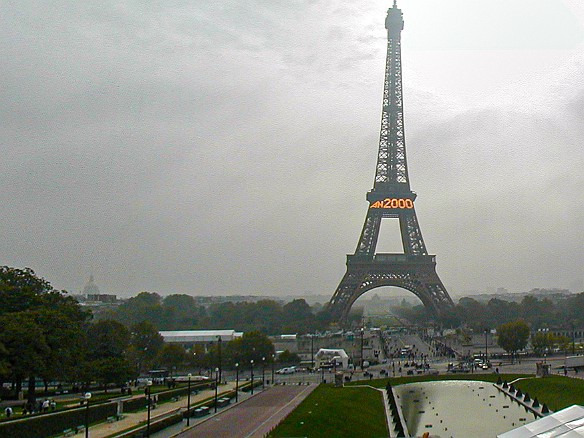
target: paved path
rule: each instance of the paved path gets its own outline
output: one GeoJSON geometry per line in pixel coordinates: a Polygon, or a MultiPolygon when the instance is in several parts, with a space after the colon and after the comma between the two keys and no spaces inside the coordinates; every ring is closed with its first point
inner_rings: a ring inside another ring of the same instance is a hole
{"type": "MultiPolygon", "coordinates": [[[[110,436],[137,425],[147,420],[147,409],[133,413],[125,413],[122,420],[109,423],[101,423],[89,428],[90,438],[104,438],[110,436]]],[[[180,397],[177,402],[169,402],[160,404],[155,409],[151,410],[151,421],[182,409],[186,409],[187,403],[187,395],[180,397]]],[[[191,395],[191,405],[203,400],[214,395],[214,390],[210,389],[200,391],[197,395],[191,395]]],[[[235,387],[235,383],[229,382],[228,384],[219,386],[220,393],[227,392],[235,387]]]]}
{"type": "Polygon", "coordinates": [[[175,436],[182,438],[261,438],[267,433],[292,411],[318,386],[312,383],[311,385],[277,385],[262,392],[229,409],[219,413],[206,421],[175,436]]]}

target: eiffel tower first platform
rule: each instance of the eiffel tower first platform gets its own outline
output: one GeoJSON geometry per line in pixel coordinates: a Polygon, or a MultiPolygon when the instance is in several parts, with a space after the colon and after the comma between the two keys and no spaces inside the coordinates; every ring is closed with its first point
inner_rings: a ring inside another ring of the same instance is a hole
{"type": "Polygon", "coordinates": [[[414,208],[415,194],[410,188],[406,156],[402,88],[401,47],[401,32],[404,26],[403,15],[394,0],[393,7],[389,9],[385,24],[388,35],[381,127],[378,155],[373,189],[367,193],[368,208],[364,226],[355,253],[347,256],[347,270],[328,306],[333,321],[341,322],[345,321],[351,307],[360,296],[372,289],[385,286],[399,287],[414,293],[436,317],[454,304],[436,272],[435,255],[428,255],[414,208]],[[375,253],[382,219],[398,218],[404,253],[375,253]]]}

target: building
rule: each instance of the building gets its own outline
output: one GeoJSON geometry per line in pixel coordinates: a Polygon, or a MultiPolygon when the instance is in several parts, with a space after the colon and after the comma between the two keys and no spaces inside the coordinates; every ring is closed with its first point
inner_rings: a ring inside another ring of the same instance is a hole
{"type": "Polygon", "coordinates": [[[160,331],[159,333],[163,338],[165,343],[177,344],[181,345],[186,349],[191,349],[197,345],[203,346],[206,352],[210,345],[219,342],[228,342],[243,336],[243,332],[237,332],[234,330],[184,330],[182,331],[160,331]]]}

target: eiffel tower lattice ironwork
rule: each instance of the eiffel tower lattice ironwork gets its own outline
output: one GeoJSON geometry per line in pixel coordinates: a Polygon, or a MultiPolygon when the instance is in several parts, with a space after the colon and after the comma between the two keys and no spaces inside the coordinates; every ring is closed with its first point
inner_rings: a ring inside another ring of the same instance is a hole
{"type": "Polygon", "coordinates": [[[333,320],[341,322],[345,320],[352,305],[362,294],[374,288],[385,286],[399,287],[414,293],[433,314],[438,315],[454,304],[436,272],[435,255],[428,255],[418,222],[414,206],[416,195],[410,188],[406,156],[402,88],[401,47],[401,33],[404,24],[403,14],[394,1],[393,7],[389,9],[385,24],[388,34],[381,128],[378,155],[373,189],[366,194],[369,205],[363,229],[355,253],[347,256],[347,270],[328,306],[333,320]],[[388,254],[375,252],[381,224],[383,218],[398,218],[404,253],[388,254]]]}

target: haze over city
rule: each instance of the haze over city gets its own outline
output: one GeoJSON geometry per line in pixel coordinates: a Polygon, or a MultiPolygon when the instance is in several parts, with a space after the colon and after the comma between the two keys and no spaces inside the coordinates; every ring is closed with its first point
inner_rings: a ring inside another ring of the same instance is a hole
{"type": "MultiPolygon", "coordinates": [[[[144,290],[162,293],[269,295],[332,294],[345,271],[345,255],[354,251],[367,209],[365,193],[372,188],[378,144],[386,44],[385,15],[391,1],[202,2],[176,1],[162,3],[69,1],[40,4],[24,0],[7,7],[0,18],[3,86],[0,90],[1,135],[0,192],[1,265],[31,268],[61,290],[80,291],[91,272],[103,292],[129,296],[144,290]]],[[[406,23],[402,34],[406,139],[411,186],[418,194],[415,207],[429,253],[437,255],[437,272],[452,295],[499,286],[518,292],[540,287],[583,289],[584,157],[584,5],[576,0],[461,1],[400,0],[406,23]]],[[[388,239],[381,241],[378,251],[397,249],[388,239]]]]}

